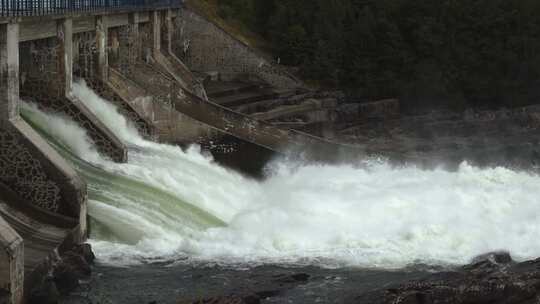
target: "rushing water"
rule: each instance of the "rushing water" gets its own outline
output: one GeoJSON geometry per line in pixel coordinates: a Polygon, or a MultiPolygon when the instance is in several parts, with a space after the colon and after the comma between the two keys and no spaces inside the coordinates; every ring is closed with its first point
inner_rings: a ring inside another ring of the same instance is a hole
{"type": "Polygon", "coordinates": [[[185,151],[173,146],[151,142],[142,138],[113,105],[97,96],[83,84],[75,84],[75,93],[130,148],[128,164],[116,164],[98,154],[83,130],[70,120],[57,114],[45,113],[30,105],[24,106],[23,113],[29,122],[49,137],[51,143],[70,161],[89,184],[89,212],[93,222],[91,240],[99,259],[107,263],[126,264],[157,260],[187,259],[191,261],[206,261],[229,264],[266,263],[304,264],[395,268],[415,263],[440,264],[465,264],[476,255],[495,250],[509,250],[518,258],[540,257],[540,243],[536,241],[540,232],[540,176],[503,168],[481,169],[464,163],[455,171],[418,169],[414,166],[394,167],[382,161],[364,161],[362,166],[301,164],[279,159],[269,165],[269,176],[262,182],[251,180],[219,166],[195,147],[185,151]]]}

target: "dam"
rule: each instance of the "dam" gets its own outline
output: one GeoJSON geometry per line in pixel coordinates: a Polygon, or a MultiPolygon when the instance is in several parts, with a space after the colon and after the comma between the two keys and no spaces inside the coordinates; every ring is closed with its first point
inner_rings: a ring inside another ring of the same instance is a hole
{"type": "Polygon", "coordinates": [[[354,116],[341,129],[336,128],[338,97],[313,92],[288,70],[246,45],[178,0],[118,0],[102,1],[11,0],[0,2],[0,246],[0,294],[9,303],[22,303],[35,295],[36,287],[58,279],[55,274],[59,264],[83,243],[90,242],[101,262],[124,266],[155,263],[212,262],[225,265],[265,264],[341,266],[399,268],[416,262],[439,265],[465,264],[474,256],[491,250],[510,249],[523,259],[540,256],[540,247],[531,241],[540,231],[537,219],[538,175],[504,168],[482,169],[463,162],[454,171],[441,169],[425,170],[410,164],[395,168],[383,160],[368,157],[372,153],[362,144],[351,145],[333,141],[337,133],[360,133],[370,131],[353,120],[397,116],[400,101],[392,99],[358,105],[344,115],[354,116]],[[250,167],[255,157],[268,164],[269,178],[260,181],[217,165],[214,160],[233,155],[235,165],[250,167]],[[360,159],[352,165],[341,161],[352,158],[360,159]]]}
{"type": "MultiPolygon", "coordinates": [[[[264,151],[263,155],[295,153],[315,159],[321,159],[350,148],[332,144],[323,138],[276,125],[226,106],[217,97],[230,98],[229,105],[247,105],[284,96],[292,97],[305,92],[301,81],[230,36],[221,29],[185,8],[181,0],[146,1],[132,0],[106,1],[90,1],[19,0],[0,2],[0,189],[2,246],[0,286],[6,293],[10,303],[22,303],[69,249],[86,241],[88,234],[88,201],[95,185],[86,186],[89,180],[98,183],[100,179],[91,174],[93,168],[51,141],[50,134],[35,131],[45,126],[32,121],[37,110],[59,113],[73,120],[88,135],[98,153],[108,160],[119,164],[128,162],[128,144],[135,144],[117,134],[115,125],[107,124],[79,93],[85,90],[112,103],[135,127],[138,141],[147,140],[178,145],[200,144],[217,153],[226,154],[233,150],[264,151]],[[252,88],[268,93],[253,96],[243,92],[252,88]],[[216,52],[211,52],[208,43],[221,43],[216,52]],[[30,118],[20,116],[23,109],[30,118]],[[207,95],[205,85],[212,88],[207,95]],[[183,61],[188,60],[190,69],[183,61]]],[[[193,220],[197,225],[220,224],[221,220],[209,216],[193,220]]],[[[152,198],[165,203],[169,194],[163,193],[152,198]]],[[[321,111],[320,103],[305,107],[309,111],[321,111]]],[[[290,115],[302,113],[302,109],[295,108],[290,115]]],[[[184,205],[188,212],[200,212],[184,205]]]]}

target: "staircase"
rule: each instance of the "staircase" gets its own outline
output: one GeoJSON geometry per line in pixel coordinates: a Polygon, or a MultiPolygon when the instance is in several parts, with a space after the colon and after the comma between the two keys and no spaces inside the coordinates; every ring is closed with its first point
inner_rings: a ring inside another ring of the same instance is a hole
{"type": "Polygon", "coordinates": [[[207,81],[205,83],[205,87],[209,100],[215,103],[228,108],[236,112],[241,113],[282,128],[294,129],[310,133],[321,136],[322,135],[318,127],[319,125],[333,120],[332,110],[336,107],[336,102],[327,102],[313,99],[313,93],[302,89],[277,89],[265,84],[252,81],[207,81]]]}

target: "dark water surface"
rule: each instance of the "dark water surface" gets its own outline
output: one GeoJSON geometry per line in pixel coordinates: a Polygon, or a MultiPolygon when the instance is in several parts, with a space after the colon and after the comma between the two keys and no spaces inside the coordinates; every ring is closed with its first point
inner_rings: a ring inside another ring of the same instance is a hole
{"type": "Polygon", "coordinates": [[[61,304],[84,303],[112,303],[119,304],[152,303],[187,303],[209,297],[231,295],[245,296],[254,294],[263,299],[262,303],[352,303],[356,296],[369,291],[420,278],[428,275],[431,271],[419,268],[392,271],[357,269],[324,269],[316,267],[305,267],[261,266],[249,269],[235,269],[216,266],[196,266],[182,265],[178,266],[146,265],[121,268],[102,265],[94,266],[92,279],[82,285],[76,292],[62,300],[61,304]]]}

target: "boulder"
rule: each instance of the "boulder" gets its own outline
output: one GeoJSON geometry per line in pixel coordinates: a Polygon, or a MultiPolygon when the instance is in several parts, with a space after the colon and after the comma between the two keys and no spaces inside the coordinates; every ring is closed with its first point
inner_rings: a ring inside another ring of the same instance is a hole
{"type": "Polygon", "coordinates": [[[487,262],[485,261],[495,264],[508,264],[513,262],[513,260],[509,252],[505,251],[498,251],[496,252],[492,252],[478,256],[473,259],[472,264],[482,263],[483,262],[487,262]]]}
{"type": "Polygon", "coordinates": [[[349,302],[353,303],[394,304],[428,304],[432,303],[447,304],[461,304],[484,303],[500,304],[537,303],[540,298],[540,259],[522,263],[514,263],[510,255],[506,252],[493,252],[475,258],[471,264],[452,271],[437,273],[420,280],[413,281],[389,288],[373,291],[357,296],[349,302]]]}
{"type": "Polygon", "coordinates": [[[11,299],[11,295],[9,291],[5,289],[1,288],[0,289],[0,304],[10,304],[11,299]]]}
{"type": "Polygon", "coordinates": [[[95,257],[91,250],[90,246],[86,244],[82,244],[74,247],[62,255],[60,261],[54,266],[53,273],[54,280],[58,289],[61,294],[68,294],[79,286],[80,280],[89,278],[91,274],[91,269],[90,264],[93,263],[95,257]]]}
{"type": "Polygon", "coordinates": [[[34,286],[29,295],[28,304],[54,304],[58,303],[60,296],[59,292],[56,285],[55,278],[49,274],[48,276],[44,277],[38,285],[34,286]]]}
{"type": "Polygon", "coordinates": [[[297,274],[284,275],[278,276],[276,280],[274,281],[277,283],[289,283],[287,284],[296,283],[304,283],[308,281],[310,277],[310,275],[305,273],[295,273],[297,274]]]}
{"type": "MultiPolygon", "coordinates": [[[[306,284],[310,278],[310,275],[306,273],[284,273],[275,275],[272,279],[257,284],[256,288],[250,288],[238,290],[231,294],[226,296],[209,297],[204,299],[200,299],[187,303],[200,304],[204,304],[208,303],[217,304],[258,304],[266,300],[282,296],[286,291],[299,285],[306,284]]],[[[274,299],[271,301],[278,301],[278,299],[274,299]]]]}
{"type": "Polygon", "coordinates": [[[398,99],[387,99],[383,100],[375,101],[360,104],[359,113],[360,118],[366,119],[369,118],[381,118],[385,119],[393,117],[398,117],[400,113],[400,104],[398,99]]]}
{"type": "Polygon", "coordinates": [[[72,251],[80,255],[85,259],[88,264],[92,265],[95,259],[95,256],[93,252],[90,244],[80,244],[74,247],[71,251],[72,251]]]}
{"type": "Polygon", "coordinates": [[[213,297],[195,301],[191,303],[194,304],[257,304],[261,303],[261,302],[260,298],[256,295],[251,295],[240,297],[241,296],[231,295],[229,296],[225,296],[213,297]]]}

